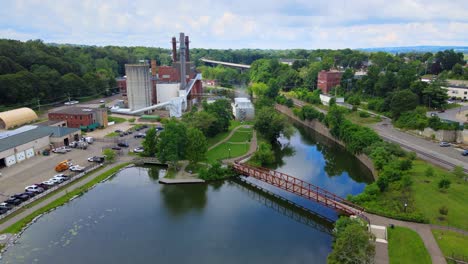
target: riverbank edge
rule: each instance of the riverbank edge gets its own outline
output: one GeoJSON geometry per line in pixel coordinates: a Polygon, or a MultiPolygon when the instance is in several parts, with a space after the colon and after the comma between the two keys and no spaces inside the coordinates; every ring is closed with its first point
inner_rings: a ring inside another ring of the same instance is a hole
{"type": "MultiPolygon", "coordinates": [[[[279,112],[307,127],[335,142],[343,147],[346,147],[346,144],[332,136],[328,128],[317,120],[302,120],[296,116],[294,114],[292,110],[286,106],[281,105],[276,103],[275,109],[279,112]]],[[[358,160],[370,170],[375,181],[378,177],[378,173],[374,166],[373,162],[367,155],[363,154],[353,154],[358,160]]]]}
{"type": "MultiPolygon", "coordinates": [[[[60,207],[65,205],[76,198],[82,195],[88,191],[92,189],[98,184],[106,181],[113,176],[126,168],[132,167],[135,165],[131,162],[124,162],[124,163],[115,165],[115,166],[97,175],[89,181],[80,186],[76,186],[71,192],[67,192],[59,197],[51,201],[45,205],[38,208],[31,213],[15,222],[5,229],[0,232],[0,234],[5,234],[5,231],[23,221],[27,218],[31,218],[29,221],[25,222],[21,228],[21,230],[13,234],[6,244],[0,244],[0,261],[2,258],[3,253],[7,251],[9,247],[15,244],[15,243],[27,229],[41,217],[46,214],[60,207]],[[60,200],[66,197],[68,198],[60,202],[60,200]],[[44,208],[48,208],[45,211],[44,208]],[[50,205],[55,204],[52,206],[50,205]]],[[[82,179],[84,180],[93,174],[91,173],[82,179]]],[[[42,199],[52,198],[47,196],[42,199]]]]}

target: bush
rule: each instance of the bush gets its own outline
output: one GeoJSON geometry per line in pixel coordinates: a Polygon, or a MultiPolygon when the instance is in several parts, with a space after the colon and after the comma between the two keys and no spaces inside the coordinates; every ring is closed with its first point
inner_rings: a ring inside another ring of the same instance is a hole
{"type": "Polygon", "coordinates": [[[359,117],[363,118],[367,118],[371,116],[370,115],[368,112],[360,111],[359,113],[359,117]]]}
{"type": "Polygon", "coordinates": [[[271,145],[265,142],[261,142],[258,147],[258,150],[253,154],[252,159],[254,162],[259,164],[263,166],[265,165],[272,164],[275,160],[275,158],[271,145]]]}
{"type": "Polygon", "coordinates": [[[430,177],[434,176],[435,172],[433,167],[432,166],[428,167],[425,171],[425,175],[429,177],[430,177]]]}
{"type": "Polygon", "coordinates": [[[200,179],[207,180],[216,180],[223,179],[234,176],[235,175],[231,168],[224,168],[222,167],[220,162],[214,162],[209,169],[204,168],[200,170],[198,176],[200,179]]]}
{"type": "Polygon", "coordinates": [[[412,160],[406,159],[402,160],[401,160],[399,164],[400,170],[405,171],[407,171],[411,169],[412,167],[412,160]]]}
{"type": "Polygon", "coordinates": [[[442,179],[438,182],[438,186],[440,190],[446,190],[450,187],[451,183],[451,181],[445,178],[443,179],[442,179]]]}
{"type": "Polygon", "coordinates": [[[428,118],[423,114],[419,113],[419,111],[409,111],[401,114],[399,118],[395,121],[395,126],[400,128],[409,129],[415,129],[422,130],[428,126],[428,118]]]}
{"type": "Polygon", "coordinates": [[[443,206],[439,208],[439,213],[442,215],[448,215],[448,208],[445,206],[443,206]]]}
{"type": "Polygon", "coordinates": [[[413,152],[409,152],[407,155],[409,160],[414,161],[416,159],[417,155],[416,153],[412,151],[413,152]]]}
{"type": "Polygon", "coordinates": [[[368,101],[368,109],[373,110],[379,112],[385,112],[386,110],[384,106],[385,101],[384,99],[376,98],[368,101]]]}
{"type": "Polygon", "coordinates": [[[134,123],[136,119],[135,118],[131,118],[127,120],[131,123],[134,123]]]}

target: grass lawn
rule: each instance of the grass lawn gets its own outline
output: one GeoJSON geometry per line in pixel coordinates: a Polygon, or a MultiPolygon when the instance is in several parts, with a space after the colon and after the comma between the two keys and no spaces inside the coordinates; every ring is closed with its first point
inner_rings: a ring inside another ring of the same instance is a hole
{"type": "Polygon", "coordinates": [[[356,124],[362,125],[367,126],[365,125],[377,123],[381,121],[381,119],[382,118],[373,116],[365,117],[360,117],[358,111],[354,111],[349,113],[348,113],[345,115],[347,119],[356,124]]]}
{"type": "Polygon", "coordinates": [[[106,138],[110,138],[119,136],[119,133],[115,132],[112,132],[104,136],[106,138]]]}
{"type": "Polygon", "coordinates": [[[115,122],[116,124],[126,122],[124,121],[128,121],[124,118],[112,116],[108,116],[108,122],[115,122]]]}
{"type": "MultiPolygon", "coordinates": [[[[98,183],[112,175],[122,168],[128,165],[130,163],[124,163],[118,165],[115,167],[106,171],[84,185],[75,189],[74,190],[55,200],[43,207],[35,211],[27,216],[21,220],[15,223],[4,230],[0,231],[0,233],[18,233],[19,231],[36,217],[39,215],[49,211],[68,202],[72,198],[77,195],[81,195],[89,189],[98,183]]],[[[59,191],[64,190],[62,188],[67,188],[81,181],[91,175],[96,173],[104,167],[102,167],[94,171],[76,181],[59,189],[49,194],[45,197],[49,197],[59,191]]],[[[39,203],[43,201],[44,198],[42,198],[28,205],[27,208],[21,209],[13,214],[6,218],[2,219],[2,222],[17,214],[22,212],[26,209],[39,203]]]]}
{"type": "Polygon", "coordinates": [[[460,256],[465,256],[465,258],[468,258],[468,236],[451,231],[445,230],[431,230],[440,248],[445,256],[453,256],[451,255],[460,256]]]}
{"type": "Polygon", "coordinates": [[[413,167],[410,172],[414,183],[412,187],[415,205],[429,220],[431,224],[447,225],[463,229],[468,231],[468,183],[460,180],[447,171],[429,164],[420,160],[413,161],[413,167]],[[439,191],[438,187],[438,183],[444,176],[451,181],[450,188],[444,192],[439,191]],[[432,166],[436,174],[432,177],[426,176],[425,172],[428,166],[432,166]],[[439,213],[439,209],[445,205],[448,209],[448,216],[444,216],[439,213]]]}
{"type": "Polygon", "coordinates": [[[426,263],[431,264],[431,258],[426,249],[419,235],[414,231],[407,228],[401,227],[396,227],[393,229],[389,228],[388,231],[389,238],[388,243],[388,251],[390,262],[389,260],[390,264],[404,264],[406,263],[411,264],[415,263],[422,264],[426,263]]]}
{"type": "Polygon", "coordinates": [[[238,157],[243,155],[247,153],[250,145],[250,143],[238,144],[231,144],[228,142],[224,142],[226,143],[221,144],[209,151],[207,153],[206,158],[207,156],[207,161],[211,163],[212,162],[219,160],[230,158],[238,157]]]}
{"type": "Polygon", "coordinates": [[[252,129],[249,130],[251,131],[237,131],[230,137],[228,141],[231,142],[248,142],[252,137],[252,129]]]}
{"type": "MultiPolygon", "coordinates": [[[[212,146],[218,142],[226,138],[234,128],[241,125],[240,121],[235,120],[231,120],[230,125],[228,129],[228,131],[220,133],[213,137],[209,138],[207,138],[208,146],[208,148],[212,146]]],[[[244,122],[241,124],[252,124],[254,123],[249,121],[248,122],[244,122]]]]}

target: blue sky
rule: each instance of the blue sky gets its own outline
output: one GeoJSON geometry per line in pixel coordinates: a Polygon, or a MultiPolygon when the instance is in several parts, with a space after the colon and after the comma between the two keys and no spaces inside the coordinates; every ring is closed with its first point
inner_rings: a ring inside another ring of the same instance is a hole
{"type": "Polygon", "coordinates": [[[169,0],[116,0],[112,1],[90,0],[1,0],[0,17],[0,37],[20,40],[41,39],[47,42],[95,45],[148,46],[170,48],[169,39],[180,32],[184,32],[191,37],[191,46],[201,48],[245,48],[278,49],[301,48],[309,49],[324,48],[353,48],[424,45],[453,45],[468,46],[468,0],[435,1],[431,0],[354,0],[303,0],[292,1],[282,0],[203,0],[191,1],[169,0]]]}

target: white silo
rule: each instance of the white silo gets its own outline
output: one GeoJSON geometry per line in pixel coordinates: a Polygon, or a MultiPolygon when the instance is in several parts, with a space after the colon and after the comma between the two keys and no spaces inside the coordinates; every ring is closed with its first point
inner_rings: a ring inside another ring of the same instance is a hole
{"type": "Polygon", "coordinates": [[[127,78],[127,91],[128,105],[131,110],[135,110],[151,106],[151,76],[149,68],[149,64],[125,64],[125,70],[127,78]]]}

